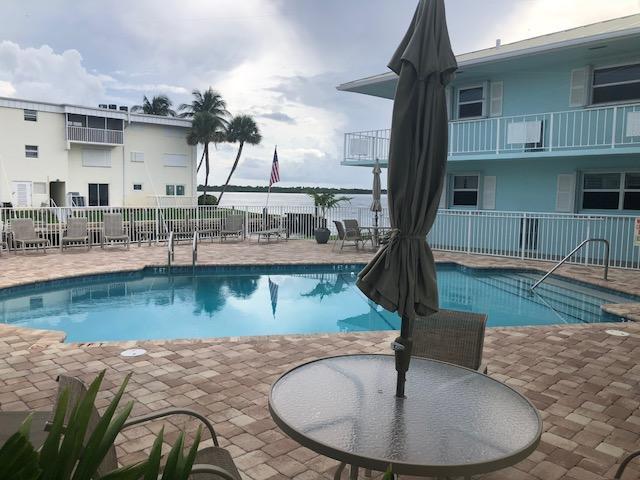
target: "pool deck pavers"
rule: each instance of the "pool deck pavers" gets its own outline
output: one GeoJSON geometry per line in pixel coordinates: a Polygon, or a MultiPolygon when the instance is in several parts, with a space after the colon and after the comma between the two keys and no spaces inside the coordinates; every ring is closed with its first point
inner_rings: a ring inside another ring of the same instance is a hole
{"type": "MultiPolygon", "coordinates": [[[[386,353],[394,332],[142,342],[92,344],[64,344],[61,333],[0,325],[0,410],[50,410],[55,397],[57,374],[68,373],[89,381],[101,370],[107,369],[104,387],[97,404],[103,409],[126,374],[133,373],[125,398],[136,400],[134,415],[169,407],[193,408],[208,417],[216,426],[222,444],[230,449],[245,479],[259,480],[331,478],[337,463],[320,456],[287,438],[273,423],[266,405],[270,386],[279,375],[296,364],[324,356],[349,353],[386,353]],[[119,352],[134,345],[148,350],[144,357],[124,358],[119,352]]],[[[488,329],[484,353],[489,365],[489,374],[519,390],[541,410],[545,430],[539,447],[529,458],[509,469],[473,478],[516,480],[593,479],[612,478],[617,464],[626,453],[640,448],[640,323],[631,322],[616,324],[569,325],[488,329]],[[612,336],[605,331],[611,328],[626,332],[629,336],[612,336]]],[[[132,247],[129,252],[122,250],[18,255],[0,256],[0,287],[74,275],[135,269],[167,263],[165,247],[132,247]]],[[[372,253],[353,252],[331,253],[330,248],[305,241],[292,241],[280,244],[200,244],[199,264],[346,263],[366,261],[372,253]]],[[[166,422],[154,422],[127,430],[117,439],[117,451],[124,464],[142,459],[150,447],[154,435],[164,423],[168,440],[174,439],[182,427],[193,433],[195,424],[179,416],[166,422]]],[[[609,282],[600,281],[601,269],[573,265],[562,267],[560,274],[640,295],[640,272],[612,269],[609,282]]],[[[437,261],[452,261],[474,267],[547,268],[548,264],[479,256],[436,252],[437,261]]],[[[176,250],[176,264],[191,264],[191,246],[183,245],[176,250]]],[[[640,479],[640,461],[629,466],[625,478],[640,479]]],[[[622,313],[640,316],[640,309],[632,306],[622,313]]]]}

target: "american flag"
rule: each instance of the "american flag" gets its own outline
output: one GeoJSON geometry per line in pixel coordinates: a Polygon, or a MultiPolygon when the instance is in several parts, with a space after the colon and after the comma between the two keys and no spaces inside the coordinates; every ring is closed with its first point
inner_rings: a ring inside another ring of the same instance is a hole
{"type": "Polygon", "coordinates": [[[272,310],[273,317],[275,318],[275,314],[277,306],[278,296],[278,290],[279,286],[269,278],[268,283],[270,295],[272,310]]]}
{"type": "Polygon", "coordinates": [[[274,150],[274,155],[273,159],[269,185],[270,187],[274,184],[280,181],[279,166],[277,152],[277,146],[274,150]]]}

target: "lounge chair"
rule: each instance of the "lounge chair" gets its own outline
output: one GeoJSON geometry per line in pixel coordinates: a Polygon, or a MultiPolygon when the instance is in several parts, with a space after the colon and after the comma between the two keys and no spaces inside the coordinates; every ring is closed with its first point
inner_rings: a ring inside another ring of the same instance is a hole
{"type": "Polygon", "coordinates": [[[283,227],[274,227],[272,228],[264,229],[251,232],[250,235],[257,235],[257,242],[260,243],[261,238],[266,239],[268,244],[272,238],[288,240],[287,233],[287,229],[283,227]]]}
{"type": "Polygon", "coordinates": [[[417,318],[414,325],[412,355],[451,363],[479,371],[487,374],[487,366],[482,361],[484,339],[487,315],[451,310],[441,310],[430,316],[417,318]]]}
{"type": "Polygon", "coordinates": [[[64,251],[65,246],[68,247],[72,244],[81,245],[85,245],[90,250],[90,246],[88,234],[88,219],[79,217],[77,218],[67,218],[67,227],[65,235],[61,238],[61,250],[64,251]]]}
{"type": "Polygon", "coordinates": [[[123,225],[122,214],[115,214],[105,213],[103,217],[103,230],[101,238],[101,248],[104,248],[105,243],[109,244],[114,243],[124,244],[129,250],[130,241],[129,237],[125,231],[123,225]]]}
{"type": "Polygon", "coordinates": [[[346,230],[342,222],[334,220],[333,221],[337,231],[337,236],[332,247],[334,250],[339,242],[341,251],[348,242],[354,242],[351,246],[355,246],[357,250],[359,247],[360,238],[358,234],[353,231],[346,230]]]}
{"type": "Polygon", "coordinates": [[[26,246],[34,245],[37,249],[41,247],[46,254],[46,247],[50,245],[49,239],[41,238],[35,231],[33,219],[29,218],[21,218],[19,219],[11,219],[11,225],[12,237],[15,247],[20,248],[24,251],[26,246]]]}
{"type": "Polygon", "coordinates": [[[220,231],[220,242],[222,243],[223,240],[230,236],[235,237],[242,239],[244,232],[244,215],[230,215],[225,218],[224,222],[223,227],[220,231]]]}
{"type": "MultiPolygon", "coordinates": [[[[214,446],[201,449],[197,453],[190,478],[224,480],[242,480],[230,453],[225,449],[220,447],[214,428],[207,418],[195,411],[186,409],[164,409],[145,415],[129,419],[122,428],[126,428],[173,415],[186,415],[197,419],[202,422],[212,438],[214,446]]],[[[66,387],[69,391],[68,412],[71,412],[74,407],[86,393],[87,389],[83,382],[76,378],[62,375],[57,378],[59,383],[58,394],[58,399],[66,387]]],[[[99,468],[98,475],[102,475],[119,467],[115,446],[111,446],[99,468]]],[[[89,437],[100,420],[99,412],[94,408],[89,423],[89,430],[84,439],[89,437]]]]}
{"type": "Polygon", "coordinates": [[[374,248],[374,241],[373,237],[370,232],[363,232],[359,225],[357,220],[353,219],[344,219],[344,226],[348,236],[355,239],[362,244],[363,247],[366,242],[370,241],[374,248]]]}

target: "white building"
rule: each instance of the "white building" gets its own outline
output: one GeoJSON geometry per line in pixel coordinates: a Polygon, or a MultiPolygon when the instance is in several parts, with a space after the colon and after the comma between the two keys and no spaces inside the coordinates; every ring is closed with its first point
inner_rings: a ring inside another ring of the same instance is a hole
{"type": "Polygon", "coordinates": [[[132,113],[121,107],[111,105],[99,108],[31,101],[0,97],[0,202],[6,206],[23,207],[48,205],[67,206],[79,205],[101,206],[192,205],[196,198],[196,147],[187,144],[186,137],[192,120],[132,113]]]}

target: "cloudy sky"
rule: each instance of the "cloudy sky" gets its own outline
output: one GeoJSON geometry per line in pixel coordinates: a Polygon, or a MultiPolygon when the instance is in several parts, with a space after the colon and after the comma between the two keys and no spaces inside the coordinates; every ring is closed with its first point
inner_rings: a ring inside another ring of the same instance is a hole
{"type": "MultiPolygon", "coordinates": [[[[417,0],[115,0],[105,1],[4,0],[0,20],[0,95],[80,104],[117,103],[129,106],[140,102],[142,95],[166,94],[177,104],[189,101],[191,89],[213,87],[222,93],[232,114],[247,113],[256,117],[263,134],[263,145],[247,148],[233,184],[267,184],[274,145],[278,145],[283,185],[369,186],[370,169],[339,166],[343,132],[389,127],[391,101],[336,91],[335,85],[361,77],[381,73],[410,21],[417,0]]],[[[492,46],[498,37],[504,43],[640,11],[640,0],[446,0],[449,29],[456,54],[492,46]]],[[[213,184],[224,181],[235,155],[235,147],[221,144],[213,157],[213,184]]]]}

